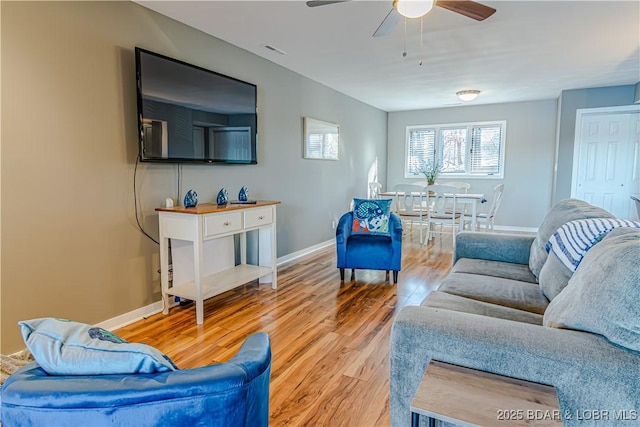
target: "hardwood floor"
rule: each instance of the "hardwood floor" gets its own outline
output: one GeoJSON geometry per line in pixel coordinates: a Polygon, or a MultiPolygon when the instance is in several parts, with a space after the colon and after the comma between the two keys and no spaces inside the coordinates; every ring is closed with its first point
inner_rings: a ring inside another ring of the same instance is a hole
{"type": "Polygon", "coordinates": [[[426,246],[419,245],[415,229],[413,235],[406,233],[403,240],[403,262],[397,285],[386,282],[384,271],[356,271],[356,281],[340,282],[338,270],[335,266],[335,251],[333,247],[314,255],[281,267],[278,271],[279,288],[273,291],[270,286],[254,282],[205,301],[204,325],[196,325],[194,306],[172,308],[169,315],[158,314],[116,331],[118,335],[132,342],[143,342],[154,346],[169,355],[180,368],[192,368],[225,361],[234,355],[245,338],[253,332],[264,331],[270,334],[273,356],[270,395],[270,426],[389,426],[389,338],[393,318],[402,306],[418,304],[447,274],[451,265],[451,238],[438,236],[426,246]]]}

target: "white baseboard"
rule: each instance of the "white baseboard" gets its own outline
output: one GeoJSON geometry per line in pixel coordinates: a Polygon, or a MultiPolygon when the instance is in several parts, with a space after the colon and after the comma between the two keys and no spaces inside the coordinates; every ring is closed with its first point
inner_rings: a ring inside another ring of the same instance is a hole
{"type": "Polygon", "coordinates": [[[316,252],[331,246],[335,245],[335,239],[331,239],[326,241],[298,251],[292,253],[284,256],[277,259],[277,266],[280,266],[284,264],[292,261],[312,254],[316,252]]]}
{"type": "MultiPolygon", "coordinates": [[[[155,314],[162,312],[162,300],[123,314],[96,324],[95,326],[112,331],[121,328],[155,314]]],[[[281,265],[312,254],[335,244],[335,239],[332,239],[292,253],[284,256],[277,259],[277,267],[281,265]]],[[[171,303],[172,307],[176,303],[171,303]]]]}
{"type": "Polygon", "coordinates": [[[530,227],[508,226],[502,226],[496,225],[495,224],[494,229],[501,231],[527,232],[536,233],[537,233],[538,229],[537,227],[530,227]]]}
{"type": "MultiPolygon", "coordinates": [[[[162,301],[158,301],[151,304],[134,310],[96,324],[95,326],[112,331],[121,328],[150,316],[162,312],[163,305],[162,301]]],[[[170,303],[171,306],[176,305],[170,303]]]]}

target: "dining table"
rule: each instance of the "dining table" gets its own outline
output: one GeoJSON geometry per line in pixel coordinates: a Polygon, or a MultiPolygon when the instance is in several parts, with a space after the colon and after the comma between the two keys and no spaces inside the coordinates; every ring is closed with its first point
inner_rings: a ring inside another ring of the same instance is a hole
{"type": "MultiPolygon", "coordinates": [[[[446,193],[443,195],[447,198],[451,198],[455,197],[456,204],[460,203],[470,205],[471,211],[471,230],[477,230],[477,215],[480,204],[486,203],[486,199],[485,194],[481,193],[446,193]]],[[[378,193],[380,197],[390,197],[394,198],[398,195],[402,196],[404,192],[388,191],[378,193]]]]}

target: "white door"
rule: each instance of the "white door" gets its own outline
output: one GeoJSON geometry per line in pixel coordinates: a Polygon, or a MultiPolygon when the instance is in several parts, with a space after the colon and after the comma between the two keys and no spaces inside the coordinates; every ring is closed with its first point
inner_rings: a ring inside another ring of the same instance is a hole
{"type": "Polygon", "coordinates": [[[631,196],[640,194],[640,180],[638,171],[640,160],[639,140],[640,136],[640,118],[639,107],[626,108],[618,108],[617,111],[602,112],[602,108],[595,112],[579,109],[576,136],[572,196],[603,208],[619,218],[635,219],[636,215],[631,196]]]}

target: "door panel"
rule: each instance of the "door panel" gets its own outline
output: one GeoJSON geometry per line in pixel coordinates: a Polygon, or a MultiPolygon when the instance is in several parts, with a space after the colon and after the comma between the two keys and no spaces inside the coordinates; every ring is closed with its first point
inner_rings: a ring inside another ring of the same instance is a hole
{"type": "Polygon", "coordinates": [[[579,139],[576,151],[576,170],[572,196],[603,208],[620,218],[635,218],[635,209],[630,196],[639,192],[640,182],[638,168],[640,161],[640,113],[632,112],[624,113],[607,113],[583,114],[581,118],[579,139]]]}

